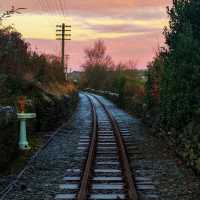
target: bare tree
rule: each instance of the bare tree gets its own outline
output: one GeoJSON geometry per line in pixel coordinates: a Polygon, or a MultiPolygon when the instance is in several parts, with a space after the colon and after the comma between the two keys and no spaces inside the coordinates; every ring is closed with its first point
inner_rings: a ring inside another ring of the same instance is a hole
{"type": "Polygon", "coordinates": [[[17,14],[21,14],[21,12],[20,11],[25,9],[27,8],[15,8],[13,5],[11,9],[12,10],[5,11],[4,13],[0,14],[0,21],[1,21],[5,18],[7,18],[12,17],[10,16],[16,13],[17,14]]]}
{"type": "Polygon", "coordinates": [[[86,60],[83,66],[85,72],[84,75],[84,80],[86,81],[85,86],[90,87],[96,89],[105,89],[108,77],[108,73],[111,69],[114,64],[113,63],[111,56],[106,53],[106,47],[103,41],[101,40],[97,40],[99,41],[96,41],[93,47],[85,49],[85,56],[86,60]]]}
{"type": "Polygon", "coordinates": [[[106,47],[104,43],[105,42],[101,40],[97,40],[99,41],[96,41],[93,47],[85,49],[86,61],[86,63],[82,66],[100,65],[104,66],[111,67],[113,64],[111,56],[107,55],[106,52],[106,47]]]}
{"type": "Polygon", "coordinates": [[[128,69],[131,70],[135,70],[137,66],[138,62],[138,61],[134,59],[130,59],[127,63],[128,64],[126,64],[128,69]]]}

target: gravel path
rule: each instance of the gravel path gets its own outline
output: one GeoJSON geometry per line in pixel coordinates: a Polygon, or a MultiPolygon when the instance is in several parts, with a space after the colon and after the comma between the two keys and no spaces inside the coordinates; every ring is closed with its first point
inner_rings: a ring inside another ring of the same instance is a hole
{"type": "MultiPolygon", "coordinates": [[[[128,128],[130,133],[132,134],[132,138],[128,141],[129,145],[128,151],[134,173],[139,176],[144,176],[149,178],[155,187],[155,194],[160,196],[160,200],[200,200],[200,179],[193,174],[191,170],[185,168],[184,165],[180,165],[180,163],[171,150],[161,141],[153,137],[145,131],[142,124],[135,118],[129,115],[125,112],[119,109],[109,101],[102,97],[100,97],[116,118],[121,128],[128,128]]],[[[80,135],[88,134],[91,123],[90,106],[87,98],[80,94],[80,101],[75,113],[70,121],[65,126],[61,128],[56,136],[34,161],[29,169],[23,175],[17,185],[5,199],[10,200],[53,200],[56,194],[62,193],[61,189],[59,189],[59,185],[63,183],[63,178],[66,174],[66,169],[80,168],[81,163],[79,159],[81,154],[77,150],[77,146],[79,141],[80,135]]],[[[140,190],[141,200],[149,199],[154,199],[150,197],[148,192],[140,190]]]]}

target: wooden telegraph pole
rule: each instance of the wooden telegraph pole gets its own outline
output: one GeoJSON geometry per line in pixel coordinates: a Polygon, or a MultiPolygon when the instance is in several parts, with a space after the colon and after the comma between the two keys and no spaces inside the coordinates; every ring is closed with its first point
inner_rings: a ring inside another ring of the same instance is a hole
{"type": "Polygon", "coordinates": [[[70,56],[71,55],[67,54],[65,56],[65,63],[66,77],[68,81],[68,75],[67,71],[69,66],[69,62],[70,56]]]}
{"type": "Polygon", "coordinates": [[[67,76],[67,66],[65,66],[65,40],[71,40],[71,33],[65,33],[67,32],[71,32],[71,25],[65,25],[65,23],[60,24],[62,25],[56,25],[56,29],[57,27],[56,32],[57,32],[56,35],[57,39],[56,37],[57,40],[61,40],[61,53],[62,51],[61,59],[61,63],[63,67],[63,71],[65,72],[66,70],[66,78],[67,76]]]}

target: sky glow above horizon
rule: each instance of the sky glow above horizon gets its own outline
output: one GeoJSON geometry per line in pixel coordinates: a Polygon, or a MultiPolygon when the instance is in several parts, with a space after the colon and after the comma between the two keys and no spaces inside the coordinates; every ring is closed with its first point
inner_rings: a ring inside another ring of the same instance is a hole
{"type": "Polygon", "coordinates": [[[21,32],[24,39],[30,43],[32,49],[44,53],[60,55],[60,42],[55,40],[56,28],[56,24],[60,24],[63,22],[72,26],[72,40],[66,47],[66,53],[70,55],[70,65],[73,70],[81,69],[80,66],[84,61],[84,49],[93,44],[96,39],[103,39],[107,47],[108,53],[112,56],[115,63],[121,62],[126,62],[131,59],[137,60],[138,68],[144,68],[152,59],[158,46],[163,45],[163,39],[162,34],[164,26],[168,25],[168,21],[165,7],[170,5],[171,0],[86,0],[31,0],[0,0],[0,7],[1,11],[10,9],[12,5],[17,8],[24,7],[28,9],[22,11],[23,13],[19,15],[15,15],[3,21],[5,25],[13,24],[17,31],[21,32]]]}

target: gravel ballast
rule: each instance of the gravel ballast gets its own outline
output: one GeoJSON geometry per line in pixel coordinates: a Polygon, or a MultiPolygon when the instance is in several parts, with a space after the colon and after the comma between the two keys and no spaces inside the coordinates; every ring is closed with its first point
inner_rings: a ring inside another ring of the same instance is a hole
{"type": "MultiPolygon", "coordinates": [[[[192,170],[186,168],[164,142],[152,136],[145,129],[142,123],[137,119],[131,116],[122,110],[116,107],[114,104],[102,97],[96,96],[99,97],[117,120],[121,129],[127,128],[131,134],[131,138],[127,145],[132,169],[135,175],[139,177],[144,177],[149,179],[155,188],[151,194],[145,191],[139,190],[140,200],[153,199],[153,194],[161,200],[199,200],[200,192],[200,181],[199,177],[195,176],[192,170]]],[[[6,196],[5,200],[53,200],[56,194],[60,194],[63,192],[59,187],[63,182],[67,169],[77,169],[81,167],[80,154],[77,150],[77,148],[81,135],[89,134],[90,130],[91,122],[90,104],[86,96],[80,94],[80,101],[76,110],[71,120],[58,130],[57,134],[49,144],[48,144],[31,164],[17,183],[16,187],[6,196]]]]}
{"type": "MultiPolygon", "coordinates": [[[[132,116],[128,114],[124,111],[118,108],[111,102],[103,97],[97,95],[100,99],[112,113],[117,120],[121,129],[124,127],[128,128],[132,136],[132,138],[129,142],[135,150],[133,152],[131,148],[128,151],[133,171],[135,174],[139,173],[151,179],[161,200],[200,200],[200,177],[196,176],[194,172],[186,167],[176,156],[173,149],[171,149],[160,139],[153,137],[140,121],[132,116]]],[[[141,192],[141,198],[143,195],[145,200],[145,194],[144,196],[141,192]]]]}
{"type": "Polygon", "coordinates": [[[3,199],[10,200],[49,200],[53,199],[57,193],[60,193],[59,184],[61,184],[67,168],[72,168],[75,166],[80,166],[80,161],[76,159],[77,151],[77,147],[79,140],[80,135],[91,129],[89,129],[91,121],[90,110],[90,105],[86,96],[80,95],[80,101],[76,110],[74,114],[70,120],[63,126],[58,131],[58,132],[51,142],[48,144],[31,164],[17,183],[16,187],[3,199]]]}

